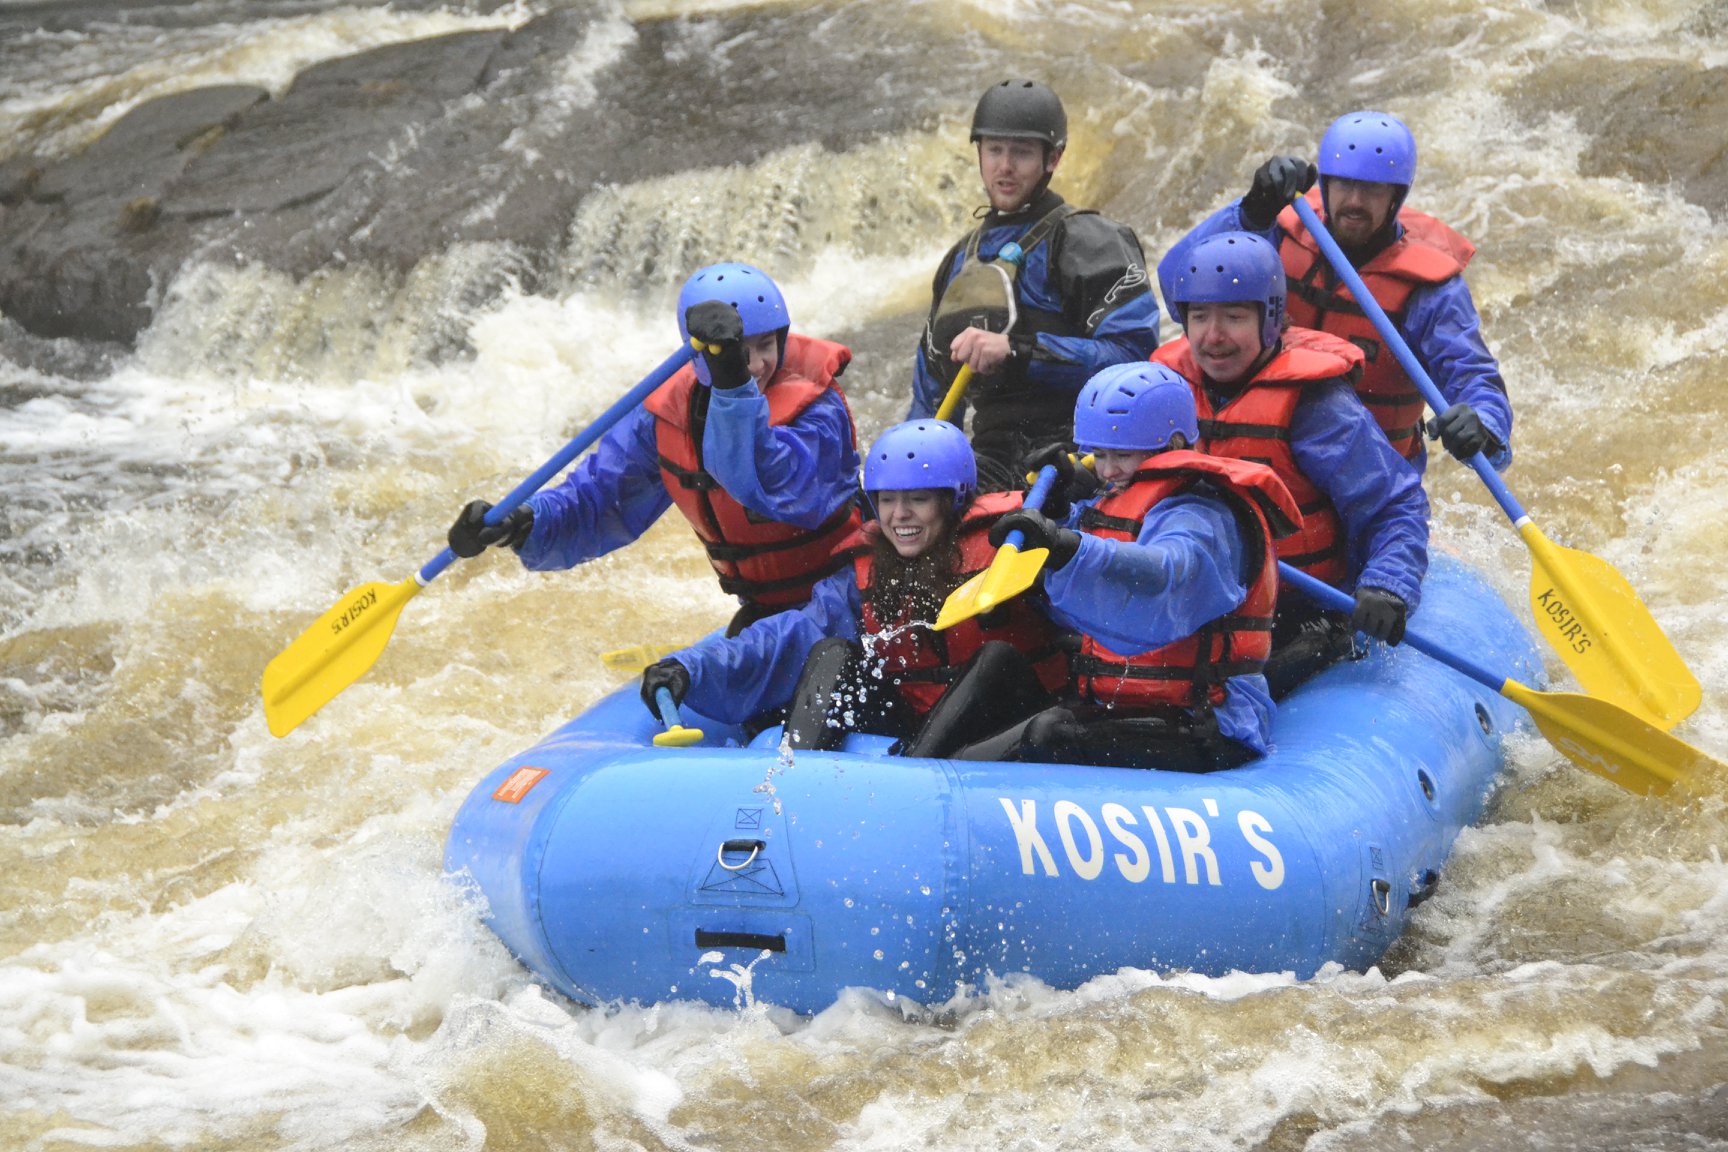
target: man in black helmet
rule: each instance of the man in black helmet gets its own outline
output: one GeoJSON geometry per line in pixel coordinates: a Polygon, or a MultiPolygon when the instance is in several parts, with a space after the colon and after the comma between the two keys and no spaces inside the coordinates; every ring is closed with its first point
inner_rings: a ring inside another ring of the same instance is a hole
{"type": "MultiPolygon", "coordinates": [[[[1054,443],[1070,443],[1075,397],[1089,378],[1108,365],[1146,360],[1158,342],[1157,309],[1140,244],[1131,229],[1088,210],[1076,210],[1048,187],[1067,144],[1066,114],[1053,90],[1033,80],[1006,80],[987,90],[978,102],[970,130],[989,207],[978,211],[982,222],[947,253],[934,279],[932,308],[915,360],[911,419],[935,415],[962,364],[975,373],[965,398],[975,407],[972,429],[982,491],[1022,487],[1023,461],[1054,443]],[[978,302],[1002,301],[981,324],[978,302]],[[1008,327],[1007,292],[1013,292],[1014,324],[1008,327]]],[[[959,423],[964,408],[951,415],[959,423]]]]}

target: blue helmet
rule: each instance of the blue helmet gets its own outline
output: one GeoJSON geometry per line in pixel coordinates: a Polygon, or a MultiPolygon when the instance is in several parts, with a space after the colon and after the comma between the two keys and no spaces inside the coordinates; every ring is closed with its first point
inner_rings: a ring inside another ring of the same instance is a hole
{"type": "MultiPolygon", "coordinates": [[[[694,304],[717,300],[732,304],[740,314],[746,339],[772,332],[782,333],[780,347],[783,355],[785,345],[784,332],[789,326],[789,314],[779,288],[764,272],[750,265],[739,263],[720,263],[701,268],[686,281],[680,292],[677,305],[677,316],[682,345],[689,346],[690,338],[685,315],[694,304]]],[[[696,356],[693,361],[698,376],[705,385],[709,382],[705,358],[696,356]]]]}
{"type": "Polygon", "coordinates": [[[700,269],[687,280],[680,292],[677,309],[681,337],[687,344],[690,336],[685,323],[685,314],[694,304],[715,300],[731,303],[738,311],[743,322],[745,337],[752,337],[789,327],[789,317],[783,296],[774,282],[762,271],[750,265],[739,263],[719,263],[700,269]]]}
{"type": "Polygon", "coordinates": [[[1321,142],[1317,168],[1321,177],[1337,177],[1409,187],[1414,183],[1417,163],[1416,143],[1409,129],[1399,118],[1388,113],[1361,111],[1341,116],[1330,125],[1321,142]]]}
{"type": "Polygon", "coordinates": [[[864,460],[863,487],[867,494],[888,490],[949,489],[954,492],[954,511],[961,510],[971,499],[977,487],[976,464],[972,448],[962,431],[955,424],[931,418],[900,423],[884,431],[871,446],[864,460]]]}
{"type": "Polygon", "coordinates": [[[1168,447],[1174,434],[1181,433],[1189,447],[1198,441],[1198,426],[1195,402],[1189,383],[1175,370],[1160,364],[1137,362],[1110,366],[1093,375],[1078,395],[1074,421],[1074,439],[1082,449],[1106,449],[1159,452],[1168,447]]]}
{"type": "Polygon", "coordinates": [[[1285,270],[1277,250],[1262,236],[1244,232],[1220,232],[1202,240],[1189,249],[1176,272],[1170,291],[1170,303],[1180,322],[1186,325],[1188,303],[1258,303],[1262,308],[1261,348],[1271,348],[1278,342],[1283,326],[1287,289],[1285,270]]]}

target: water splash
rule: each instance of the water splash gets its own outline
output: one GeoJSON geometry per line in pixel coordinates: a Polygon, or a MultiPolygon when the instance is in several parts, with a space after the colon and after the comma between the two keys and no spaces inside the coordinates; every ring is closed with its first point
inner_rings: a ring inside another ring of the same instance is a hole
{"type": "Polygon", "coordinates": [[[754,792],[769,797],[776,817],[782,814],[782,803],[778,795],[774,781],[775,777],[789,770],[794,766],[795,752],[789,736],[783,729],[775,760],[766,765],[763,781],[752,788],[754,792]]]}
{"type": "MultiPolygon", "coordinates": [[[[756,1003],[753,993],[754,968],[774,954],[765,948],[749,964],[730,963],[725,969],[715,968],[708,973],[711,977],[727,981],[734,986],[734,1008],[740,1011],[754,1008],[756,1003]]],[[[725,958],[725,954],[717,951],[710,951],[703,954],[698,961],[698,965],[719,965],[725,958]]]]}

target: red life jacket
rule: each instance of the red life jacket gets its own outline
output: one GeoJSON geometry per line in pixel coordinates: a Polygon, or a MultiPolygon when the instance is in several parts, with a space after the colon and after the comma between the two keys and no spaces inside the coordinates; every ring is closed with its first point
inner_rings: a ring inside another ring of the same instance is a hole
{"type": "MultiPolygon", "coordinates": [[[[925,716],[965,664],[989,640],[1004,640],[1029,658],[1040,682],[1050,692],[1059,692],[1068,681],[1068,661],[1055,628],[1021,595],[998,608],[936,632],[928,624],[881,620],[867,595],[862,604],[862,633],[873,637],[869,650],[882,664],[884,676],[896,685],[915,716],[925,716]]],[[[987,540],[988,529],[1002,516],[1020,507],[1022,496],[1017,491],[980,495],[968,508],[956,532],[961,567],[955,587],[988,567],[997,550],[987,540]]],[[[863,544],[861,535],[847,544],[854,559],[857,584],[861,593],[869,589],[874,565],[873,549],[863,544]]]]}
{"type": "MultiPolygon", "coordinates": [[[[745,508],[703,467],[701,442],[710,389],[698,385],[693,368],[687,365],[647,399],[646,406],[656,419],[655,433],[661,471],[668,493],[702,540],[723,590],[753,603],[784,608],[808,603],[815,583],[843,567],[848,558],[834,550],[861,523],[856,505],[849,501],[813,530],[767,519],[745,508]]],[[[845,402],[836,380],[852,357],[848,349],[838,344],[789,332],[780,366],[764,391],[771,426],[788,425],[831,388],[845,402]]]]}
{"type": "Polygon", "coordinates": [[[1275,538],[1295,532],[1302,517],[1286,486],[1271,469],[1255,463],[1180,450],[1161,453],[1142,464],[1124,490],[1108,495],[1080,513],[1079,528],[1108,540],[1136,541],[1146,517],[1162,500],[1203,485],[1208,494],[1220,495],[1236,516],[1248,554],[1249,589],[1242,605],[1205,625],[1192,636],[1136,656],[1122,656],[1087,635],[1072,665],[1081,698],[1132,709],[1160,705],[1205,709],[1222,701],[1227,678],[1260,672],[1269,652],[1278,591],[1275,538]]]}
{"type": "MultiPolygon", "coordinates": [[[[1342,336],[1363,350],[1366,362],[1356,389],[1394,447],[1408,460],[1420,453],[1423,398],[1348,289],[1336,275],[1292,207],[1286,207],[1278,218],[1284,237],[1280,251],[1288,280],[1287,312],[1292,324],[1342,336]]],[[[1460,275],[1476,251],[1471,241],[1431,216],[1405,208],[1397,216],[1404,229],[1400,237],[1357,270],[1368,289],[1395,325],[1404,319],[1410,295],[1418,286],[1440,283],[1460,275]]],[[[1318,187],[1308,193],[1308,201],[1317,213],[1323,210],[1318,187]]]]}
{"type": "Polygon", "coordinates": [[[1263,464],[1271,468],[1289,491],[1301,513],[1301,529],[1277,541],[1278,558],[1336,587],[1347,577],[1346,541],[1342,521],[1330,499],[1298,468],[1290,443],[1290,426],[1305,385],[1338,377],[1354,382],[1364,355],[1355,345],[1323,333],[1290,328],[1277,355],[1258,372],[1249,386],[1220,408],[1214,408],[1185,336],[1160,346],[1151,359],[1174,368],[1190,382],[1199,416],[1200,450],[1208,454],[1263,464]]]}

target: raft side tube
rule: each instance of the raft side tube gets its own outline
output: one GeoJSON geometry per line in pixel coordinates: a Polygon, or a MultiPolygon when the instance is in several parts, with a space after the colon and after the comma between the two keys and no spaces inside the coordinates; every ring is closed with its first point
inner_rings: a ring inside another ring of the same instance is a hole
{"type": "MultiPolygon", "coordinates": [[[[804,1012],[820,1011],[849,985],[932,1004],[998,976],[1025,972],[1061,989],[1127,966],[1158,970],[1314,972],[1329,961],[1360,969],[1376,962],[1432,887],[1460,828],[1477,819],[1503,758],[1501,740],[1520,715],[1509,702],[1413,651],[1375,646],[1365,659],[1330,669],[1280,707],[1272,755],[1240,769],[1207,775],[1052,765],[965,763],[888,757],[882,738],[851,736],[839,752],[801,752],[783,764],[772,729],[746,747],[742,731],[693,717],[710,735],[702,747],[653,749],[657,725],[626,686],[487,778],[463,807],[452,830],[446,866],[471,872],[492,901],[492,924],[511,950],[562,992],[582,1001],[694,999],[729,1006],[754,998],[804,1012]],[[517,800],[494,796],[524,766],[549,770],[517,800]]],[[[1421,623],[1472,645],[1482,661],[1524,672],[1540,666],[1528,638],[1499,599],[1456,563],[1440,563],[1428,581],[1421,623]]]]}

